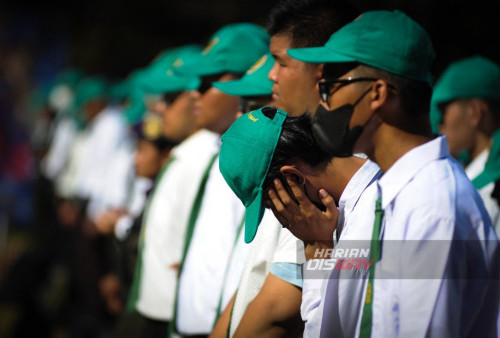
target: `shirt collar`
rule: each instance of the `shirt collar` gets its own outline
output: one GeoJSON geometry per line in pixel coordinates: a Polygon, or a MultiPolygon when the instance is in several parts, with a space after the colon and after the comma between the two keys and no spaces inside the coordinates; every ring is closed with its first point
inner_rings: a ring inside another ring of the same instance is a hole
{"type": "MultiPolygon", "coordinates": [[[[367,160],[363,166],[355,173],[346,186],[339,199],[339,213],[343,215],[344,220],[347,218],[355,207],[360,197],[364,191],[369,185],[380,177],[381,173],[380,169],[377,164],[369,160],[367,160]]],[[[339,224],[339,231],[343,226],[343,224],[339,224]]]]}
{"type": "Polygon", "coordinates": [[[389,205],[408,182],[424,167],[430,162],[450,156],[449,151],[448,143],[445,136],[440,136],[411,150],[398,159],[386,173],[378,180],[378,187],[382,197],[382,208],[384,209],[389,205]]]}

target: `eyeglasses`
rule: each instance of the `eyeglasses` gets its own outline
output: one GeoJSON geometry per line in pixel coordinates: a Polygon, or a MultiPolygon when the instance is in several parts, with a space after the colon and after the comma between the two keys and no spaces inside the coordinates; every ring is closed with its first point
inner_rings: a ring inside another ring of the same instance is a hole
{"type": "Polygon", "coordinates": [[[377,81],[379,78],[365,77],[348,77],[346,78],[341,78],[332,80],[328,80],[322,81],[318,83],[320,96],[322,101],[326,103],[328,102],[328,98],[332,95],[338,90],[344,86],[352,83],[366,81],[377,81]],[[335,84],[337,86],[334,88],[335,84]]]}
{"type": "Polygon", "coordinates": [[[260,108],[264,105],[263,103],[255,100],[249,99],[243,98],[245,97],[240,97],[238,103],[238,110],[244,114],[248,112],[256,110],[260,108]]]}

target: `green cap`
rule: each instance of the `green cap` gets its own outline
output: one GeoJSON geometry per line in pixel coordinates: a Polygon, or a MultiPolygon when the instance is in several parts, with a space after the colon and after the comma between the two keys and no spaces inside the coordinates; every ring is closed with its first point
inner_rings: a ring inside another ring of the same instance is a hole
{"type": "Polygon", "coordinates": [[[237,96],[255,96],[272,95],[272,90],[273,82],[268,79],[268,74],[274,64],[274,59],[270,53],[267,53],[260,58],[249,68],[241,79],[223,82],[214,82],[212,85],[227,94],[237,96]]]}
{"type": "Polygon", "coordinates": [[[500,129],[493,134],[493,142],[492,146],[490,150],[489,156],[486,162],[483,172],[471,181],[477,190],[481,189],[491,183],[500,180],[500,129]]]}
{"type": "Polygon", "coordinates": [[[139,77],[137,84],[145,92],[151,94],[162,94],[197,89],[200,83],[199,77],[192,75],[181,74],[175,71],[177,68],[181,67],[186,63],[197,58],[203,47],[196,45],[186,45],[167,52],[156,59],[147,69],[144,76],[139,77]]]}
{"type": "Polygon", "coordinates": [[[237,73],[243,73],[248,69],[265,53],[268,51],[269,41],[269,37],[266,31],[263,27],[250,23],[238,23],[225,26],[216,32],[211,38],[208,44],[198,57],[191,60],[179,68],[179,72],[201,76],[213,75],[226,72],[237,73]]]}
{"type": "Polygon", "coordinates": [[[438,133],[438,127],[442,120],[442,112],[439,108],[439,105],[456,99],[467,98],[475,98],[500,100],[500,66],[488,59],[477,55],[472,57],[466,58],[455,62],[449,65],[435,84],[433,92],[430,118],[434,133],[438,133]]]}
{"type": "Polygon", "coordinates": [[[430,70],[435,54],[430,38],[423,28],[401,11],[372,11],[366,12],[334,33],[323,47],[292,49],[287,51],[290,56],[304,62],[313,63],[343,63],[356,62],[392,73],[407,78],[419,81],[431,83],[433,79],[430,70]]]}
{"type": "Polygon", "coordinates": [[[264,209],[262,204],[263,192],[262,186],[266,178],[281,132],[283,123],[287,116],[287,112],[271,107],[262,108],[245,114],[235,121],[222,137],[222,144],[220,152],[219,167],[224,178],[230,187],[246,207],[245,224],[245,242],[250,243],[254,238],[264,213],[264,209]],[[267,108],[277,112],[272,120],[263,113],[267,108]]]}
{"type": "Polygon", "coordinates": [[[99,99],[107,99],[108,95],[108,83],[105,79],[101,77],[96,76],[94,77],[88,77],[81,80],[78,84],[75,91],[75,95],[73,105],[75,112],[79,111],[86,103],[92,100],[99,99]]]}
{"type": "Polygon", "coordinates": [[[146,106],[144,100],[145,94],[164,94],[188,90],[193,90],[198,88],[200,81],[197,76],[190,76],[176,72],[175,69],[181,66],[192,58],[197,57],[202,49],[201,45],[188,45],[168,50],[163,52],[158,56],[145,68],[138,70],[133,77],[129,95],[129,106],[125,112],[125,116],[129,122],[134,123],[139,122],[146,112],[146,106]]]}

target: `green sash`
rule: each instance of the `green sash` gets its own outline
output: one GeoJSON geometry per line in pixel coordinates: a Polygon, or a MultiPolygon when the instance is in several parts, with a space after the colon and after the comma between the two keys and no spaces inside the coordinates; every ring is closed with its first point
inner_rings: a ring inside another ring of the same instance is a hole
{"type": "Polygon", "coordinates": [[[371,336],[372,318],[372,310],[374,295],[374,284],[375,266],[381,257],[381,246],[380,233],[384,212],[381,206],[381,197],[379,197],[376,202],[375,219],[372,236],[370,254],[370,262],[374,262],[370,265],[369,272],[369,278],[366,291],[365,304],[364,302],[363,308],[360,332],[360,338],[368,338],[371,336]]]}
{"type": "Polygon", "coordinates": [[[216,160],[219,155],[217,152],[211,158],[204,172],[195,198],[191,209],[190,216],[188,220],[186,232],[181,259],[179,266],[175,295],[173,314],[167,335],[167,337],[172,337],[173,333],[177,331],[176,325],[177,313],[177,307],[179,287],[179,282],[180,278],[192,237],[194,233],[196,222],[198,218],[206,188],[206,186],[209,176],[210,171],[216,160]]]}
{"type": "Polygon", "coordinates": [[[140,291],[140,287],[142,276],[142,257],[145,244],[145,229],[149,219],[149,210],[153,201],[155,197],[159,186],[164,176],[171,164],[175,159],[175,157],[171,155],[161,170],[152,193],[148,201],[142,225],[138,248],[138,255],[136,260],[136,264],[135,268],[133,281],[128,298],[126,308],[128,313],[133,313],[135,310],[140,291]]]}

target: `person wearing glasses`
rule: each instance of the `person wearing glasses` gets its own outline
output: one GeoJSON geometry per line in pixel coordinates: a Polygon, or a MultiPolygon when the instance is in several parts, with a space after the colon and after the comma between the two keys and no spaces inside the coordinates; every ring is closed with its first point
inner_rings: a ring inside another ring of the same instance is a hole
{"type": "MultiPolygon", "coordinates": [[[[458,163],[450,156],[446,136],[432,137],[428,116],[431,94],[432,76],[430,70],[435,54],[429,37],[423,28],[401,11],[371,11],[365,13],[333,34],[323,47],[289,50],[289,55],[305,62],[323,63],[327,75],[320,87],[322,100],[313,120],[313,132],[321,147],[334,155],[362,152],[379,165],[383,174],[377,182],[377,197],[371,234],[369,259],[372,263],[365,275],[365,291],[362,297],[353,297],[352,302],[360,304],[355,315],[358,320],[354,336],[369,337],[420,336],[438,337],[447,336],[494,336],[497,331],[498,305],[498,240],[480,197],[458,163]]],[[[345,334],[342,321],[346,309],[339,306],[338,284],[334,278],[328,282],[320,334],[324,337],[345,334]]],[[[282,214],[294,227],[305,228],[311,224],[295,224],[289,208],[282,214]]]]}
{"type": "Polygon", "coordinates": [[[145,70],[138,83],[141,93],[159,95],[160,99],[153,110],[163,115],[163,132],[165,137],[179,144],[172,149],[158,176],[154,187],[146,203],[139,241],[135,272],[127,303],[127,309],[131,312],[136,311],[142,318],[141,337],[165,337],[173,317],[172,309],[177,281],[178,266],[182,253],[182,245],[185,235],[187,222],[194,199],[201,183],[204,171],[216,150],[215,143],[217,138],[215,134],[206,130],[202,130],[196,126],[193,112],[194,104],[190,90],[196,89],[201,81],[195,76],[180,76],[173,71],[179,65],[198,55],[201,49],[187,46],[173,49],[171,53],[155,62],[145,70]]]}
{"type": "MultiPolygon", "coordinates": [[[[192,207],[183,246],[183,253],[179,268],[180,272],[174,311],[175,327],[171,328],[170,333],[177,332],[185,336],[205,336],[210,334],[217,319],[235,292],[247,257],[248,247],[243,241],[244,209],[238,199],[227,185],[219,171],[218,152],[206,168],[204,185],[200,187],[192,207]]],[[[234,122],[238,108],[238,97],[226,94],[213,85],[214,81],[223,85],[229,81],[238,79],[268,51],[269,38],[264,28],[250,23],[235,23],[223,27],[213,34],[203,52],[180,67],[178,71],[201,77],[201,86],[191,93],[195,102],[194,112],[196,125],[216,133],[218,137],[214,144],[217,150],[220,146],[220,136],[234,122]]]]}
{"type": "Polygon", "coordinates": [[[465,168],[466,173],[478,191],[484,202],[489,215],[498,235],[500,235],[500,207],[498,198],[492,196],[496,183],[500,178],[500,77],[500,67],[492,61],[484,57],[477,55],[454,62],[448,66],[434,87],[430,117],[434,133],[439,131],[447,137],[452,156],[458,157],[461,152],[466,151],[470,154],[471,161],[465,168]]]}

